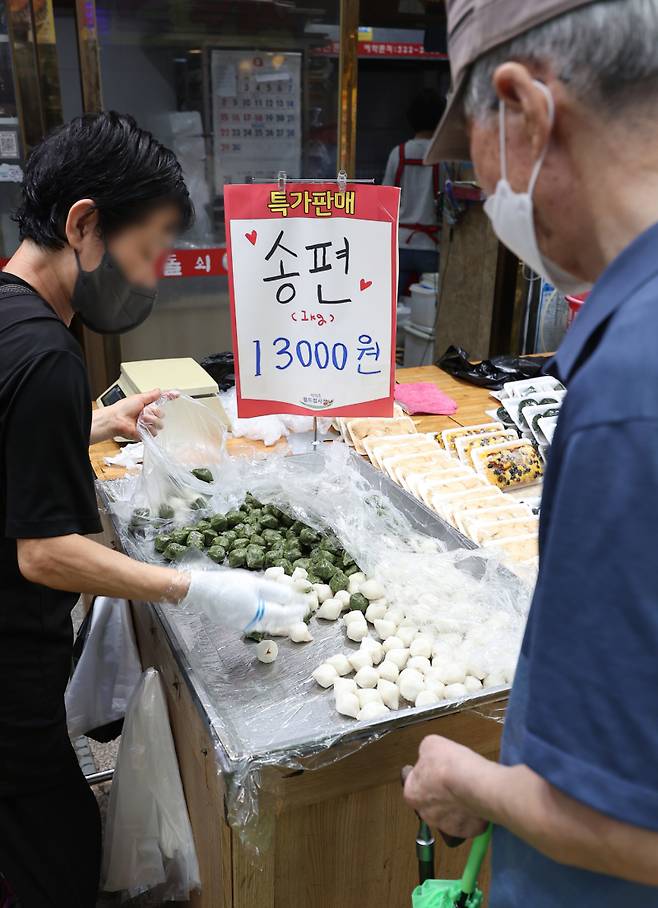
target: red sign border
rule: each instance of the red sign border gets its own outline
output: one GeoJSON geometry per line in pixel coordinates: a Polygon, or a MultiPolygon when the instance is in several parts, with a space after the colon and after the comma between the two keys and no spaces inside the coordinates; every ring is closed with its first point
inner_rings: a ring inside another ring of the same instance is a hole
{"type": "MultiPolygon", "coordinates": [[[[394,405],[396,332],[397,322],[398,242],[397,230],[391,229],[392,282],[391,293],[391,364],[389,393],[387,397],[347,406],[316,410],[282,401],[273,401],[242,397],[241,388],[233,273],[230,222],[234,217],[232,213],[235,191],[247,188],[251,190],[262,190],[265,198],[269,198],[269,192],[279,189],[277,183],[261,184],[229,184],[225,186],[224,197],[229,293],[236,387],[238,418],[247,418],[284,413],[322,418],[333,416],[357,416],[392,417],[394,405]]],[[[370,190],[387,190],[397,193],[397,204],[393,227],[397,224],[400,192],[399,188],[357,184],[347,182],[346,191],[359,189],[359,193],[370,190]]],[[[384,220],[377,216],[379,206],[366,205],[366,213],[357,215],[360,220],[384,220]]],[[[313,191],[337,190],[336,182],[313,183],[313,191]]],[[[291,182],[286,183],[286,192],[309,189],[309,184],[291,182]]],[[[313,216],[308,213],[292,211],[288,213],[288,217],[304,217],[313,216]]],[[[280,215],[272,213],[259,216],[285,221],[280,215]]],[[[342,211],[331,216],[350,219],[342,211]]],[[[235,220],[243,217],[235,215],[235,220]]],[[[268,206],[263,205],[265,213],[268,206]]]]}

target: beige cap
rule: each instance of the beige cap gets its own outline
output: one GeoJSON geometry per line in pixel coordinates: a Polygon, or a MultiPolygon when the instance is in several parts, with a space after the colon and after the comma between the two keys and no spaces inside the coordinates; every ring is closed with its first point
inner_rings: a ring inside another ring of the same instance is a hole
{"type": "Polygon", "coordinates": [[[463,108],[463,96],[470,65],[484,53],[563,13],[591,3],[591,0],[495,0],[446,0],[448,36],[448,52],[451,66],[452,86],[445,112],[435,132],[425,157],[425,164],[433,164],[443,160],[469,160],[470,153],[463,108]]]}

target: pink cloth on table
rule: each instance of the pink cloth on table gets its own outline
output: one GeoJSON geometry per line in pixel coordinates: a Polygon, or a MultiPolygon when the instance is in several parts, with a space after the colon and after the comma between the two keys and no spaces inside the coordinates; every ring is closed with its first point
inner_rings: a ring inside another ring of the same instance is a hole
{"type": "Polygon", "coordinates": [[[420,383],[396,384],[395,389],[395,400],[402,404],[409,414],[452,415],[458,410],[457,403],[449,396],[443,392],[430,382],[418,382],[420,383]]]}

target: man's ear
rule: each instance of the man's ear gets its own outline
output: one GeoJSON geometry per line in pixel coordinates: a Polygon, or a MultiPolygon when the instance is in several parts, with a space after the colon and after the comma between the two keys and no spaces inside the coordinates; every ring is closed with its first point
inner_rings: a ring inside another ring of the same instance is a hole
{"type": "Polygon", "coordinates": [[[68,214],[65,227],[66,238],[68,243],[73,249],[80,251],[81,246],[84,236],[96,232],[98,225],[98,212],[92,199],[83,199],[74,203],[71,207],[68,214]]]}
{"type": "Polygon", "coordinates": [[[509,61],[499,66],[495,71],[493,77],[493,84],[499,98],[517,120],[517,124],[525,133],[534,158],[537,159],[548,142],[551,130],[551,119],[546,92],[536,83],[536,78],[525,64],[509,61]]]}

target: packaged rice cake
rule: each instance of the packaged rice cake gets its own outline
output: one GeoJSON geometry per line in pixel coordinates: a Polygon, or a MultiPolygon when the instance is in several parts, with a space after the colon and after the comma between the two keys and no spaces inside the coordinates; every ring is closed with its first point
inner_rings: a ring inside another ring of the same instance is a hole
{"type": "Polygon", "coordinates": [[[473,449],[472,454],[475,469],[488,482],[501,490],[513,489],[536,482],[542,478],[544,472],[542,459],[533,444],[527,440],[520,440],[482,448],[473,449]]]}
{"type": "Polygon", "coordinates": [[[473,489],[487,490],[488,486],[474,471],[466,471],[453,475],[448,475],[429,478],[419,483],[419,496],[428,506],[432,506],[431,499],[438,494],[451,494],[473,489]]]}
{"type": "Polygon", "coordinates": [[[452,456],[457,457],[456,439],[463,437],[476,436],[503,430],[502,424],[495,422],[493,423],[448,429],[441,432],[444,449],[452,456]]]}
{"type": "Polygon", "coordinates": [[[382,458],[399,454],[406,454],[428,450],[440,450],[433,438],[423,434],[406,434],[397,436],[368,436],[363,441],[363,446],[372,464],[382,470],[382,458]]]}
{"type": "MultiPolygon", "coordinates": [[[[334,424],[347,445],[354,447],[354,443],[349,432],[349,424],[352,420],[348,417],[336,417],[334,424]]],[[[393,411],[393,418],[405,417],[405,412],[399,404],[395,403],[393,411]]]]}
{"type": "Polygon", "coordinates": [[[436,482],[440,483],[461,476],[465,476],[472,475],[473,471],[455,462],[453,458],[448,458],[448,463],[444,466],[441,462],[429,469],[417,468],[419,469],[408,472],[405,478],[409,492],[418,498],[422,498],[421,491],[421,487],[428,487],[431,483],[436,482]]]}
{"type": "Polygon", "coordinates": [[[427,469],[440,469],[454,462],[435,444],[430,447],[424,447],[419,450],[408,451],[404,449],[382,457],[381,462],[384,469],[395,481],[399,481],[398,470],[405,467],[422,469],[425,464],[427,469]]]}
{"type": "Polygon", "coordinates": [[[538,534],[539,518],[531,515],[523,517],[513,517],[505,520],[489,522],[485,521],[475,525],[472,540],[481,546],[499,540],[507,539],[534,533],[538,534]]]}
{"type": "Polygon", "coordinates": [[[484,447],[502,443],[509,441],[518,440],[518,435],[516,431],[506,429],[501,431],[491,432],[480,435],[471,435],[458,437],[455,442],[458,457],[461,462],[470,467],[473,467],[473,462],[471,454],[472,450],[477,447],[484,447]]]}
{"type": "Polygon", "coordinates": [[[517,537],[496,541],[486,545],[486,549],[497,555],[504,560],[509,559],[510,561],[524,563],[529,561],[538,557],[539,553],[538,535],[535,533],[517,537]]]}
{"type": "Polygon", "coordinates": [[[503,521],[515,518],[526,518],[532,516],[532,510],[525,504],[502,499],[495,507],[490,507],[486,501],[478,505],[473,505],[455,514],[457,528],[465,535],[472,539],[477,524],[481,522],[503,521]]]}
{"type": "Polygon", "coordinates": [[[521,398],[515,398],[503,402],[503,406],[514,423],[521,432],[528,434],[530,433],[530,427],[526,413],[542,406],[559,409],[565,396],[565,392],[556,392],[558,391],[521,398]]]}
{"type": "Polygon", "coordinates": [[[347,428],[354,444],[357,453],[365,455],[366,451],[363,442],[366,437],[374,435],[379,436],[407,434],[413,434],[417,432],[415,424],[409,417],[391,418],[370,418],[365,417],[350,420],[347,424],[347,428]]]}
{"type": "Polygon", "coordinates": [[[546,375],[544,376],[538,376],[533,379],[527,379],[504,383],[500,398],[507,398],[525,397],[531,394],[542,393],[548,391],[565,391],[564,385],[556,379],[551,376],[546,375]]]}
{"type": "Polygon", "coordinates": [[[455,513],[466,508],[471,501],[488,501],[493,507],[502,493],[492,487],[481,487],[464,490],[447,492],[443,490],[434,493],[431,498],[429,504],[436,513],[454,526],[455,524],[454,517],[455,513]]]}
{"type": "Polygon", "coordinates": [[[415,474],[435,470],[439,472],[443,470],[445,472],[449,465],[455,462],[442,451],[438,449],[436,452],[419,453],[405,457],[394,466],[392,478],[408,490],[408,477],[415,474]]]}

